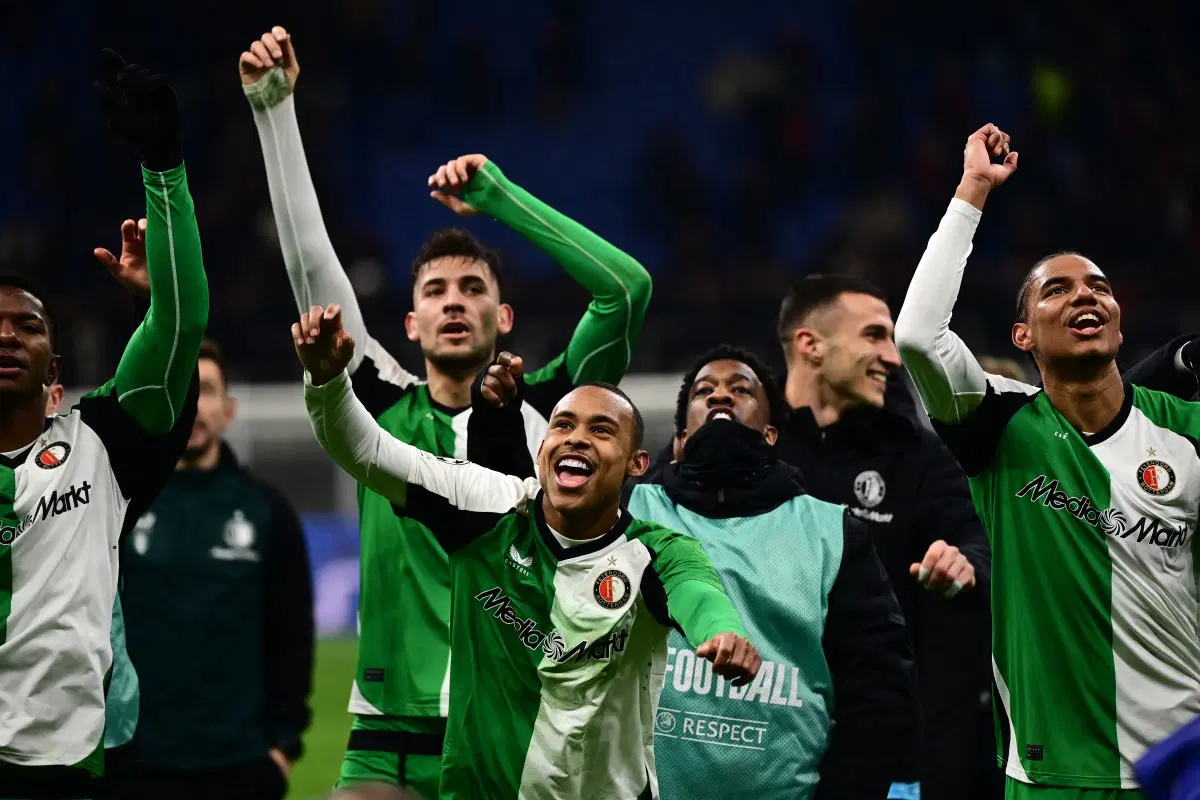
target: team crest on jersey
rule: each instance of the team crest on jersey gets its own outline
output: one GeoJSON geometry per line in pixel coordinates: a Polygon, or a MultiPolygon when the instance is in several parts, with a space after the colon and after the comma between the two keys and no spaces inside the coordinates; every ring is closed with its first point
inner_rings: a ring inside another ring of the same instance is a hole
{"type": "Polygon", "coordinates": [[[54,469],[62,465],[66,461],[71,451],[70,444],[60,441],[51,444],[44,448],[36,455],[35,460],[36,465],[43,469],[54,469]]]}
{"type": "Polygon", "coordinates": [[[886,485],[880,473],[874,470],[868,470],[860,473],[855,479],[853,489],[858,502],[865,508],[874,508],[882,502],[886,493],[886,485]]]}
{"type": "Polygon", "coordinates": [[[253,548],[256,537],[256,528],[245,516],[239,508],[224,526],[223,537],[226,547],[213,546],[210,551],[210,555],[215,559],[227,561],[249,561],[256,562],[260,560],[260,555],[253,548]]]}
{"type": "Polygon", "coordinates": [[[132,541],[134,549],[138,555],[144,555],[148,550],[150,543],[150,535],[154,528],[156,521],[156,514],[153,512],[147,512],[140,517],[137,521],[134,528],[132,541]]]}
{"type": "Polygon", "coordinates": [[[1161,460],[1153,459],[1143,462],[1138,468],[1138,482],[1143,491],[1155,496],[1167,495],[1174,487],[1176,483],[1175,471],[1167,464],[1161,460]]]}
{"type": "Polygon", "coordinates": [[[608,569],[601,573],[597,578],[594,584],[594,599],[603,607],[609,609],[619,609],[629,601],[632,595],[632,589],[630,580],[622,571],[614,569],[608,569]]]}

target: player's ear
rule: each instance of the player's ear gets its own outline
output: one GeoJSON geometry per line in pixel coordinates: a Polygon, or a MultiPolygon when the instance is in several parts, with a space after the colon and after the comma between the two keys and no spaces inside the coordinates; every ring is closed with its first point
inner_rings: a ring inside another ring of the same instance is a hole
{"type": "Polygon", "coordinates": [[[792,342],[796,353],[811,363],[818,365],[822,362],[825,349],[824,339],[814,329],[802,326],[797,328],[792,337],[792,342]]]}
{"type": "Polygon", "coordinates": [[[419,342],[419,334],[416,327],[415,312],[408,312],[405,317],[404,321],[407,337],[411,342],[419,342]]]}
{"type": "Polygon", "coordinates": [[[764,440],[768,446],[774,446],[778,438],[778,431],[773,425],[767,425],[763,432],[763,436],[764,440]]]}
{"type": "Polygon", "coordinates": [[[514,313],[512,307],[508,304],[502,303],[498,305],[497,324],[497,333],[504,336],[512,331],[514,319],[514,313]]]}
{"type": "Polygon", "coordinates": [[[57,355],[52,355],[48,366],[47,373],[43,380],[44,386],[49,387],[59,382],[61,375],[61,356],[57,355]]]}
{"type": "Polygon", "coordinates": [[[236,415],[237,407],[238,403],[236,398],[228,395],[224,398],[223,405],[223,413],[225,425],[227,426],[232,423],[236,415]]]}
{"type": "Polygon", "coordinates": [[[648,452],[644,450],[638,450],[632,453],[626,471],[627,476],[637,478],[645,474],[649,467],[650,461],[650,456],[648,452]]]}
{"type": "Polygon", "coordinates": [[[1034,345],[1031,329],[1027,323],[1019,322],[1013,323],[1011,338],[1014,345],[1019,349],[1025,352],[1029,352],[1033,349],[1034,345]]]}

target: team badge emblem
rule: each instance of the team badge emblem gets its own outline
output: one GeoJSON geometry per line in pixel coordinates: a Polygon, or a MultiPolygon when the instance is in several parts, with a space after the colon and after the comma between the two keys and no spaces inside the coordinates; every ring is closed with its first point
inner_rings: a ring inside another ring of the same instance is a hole
{"type": "Polygon", "coordinates": [[[615,569],[608,569],[601,573],[597,578],[594,584],[594,597],[598,604],[607,609],[619,609],[628,602],[632,595],[630,580],[623,572],[615,569]]]}
{"type": "Polygon", "coordinates": [[[886,492],[886,485],[880,473],[874,470],[869,470],[859,473],[854,482],[854,492],[859,504],[868,509],[878,506],[884,499],[886,492]]]}
{"type": "Polygon", "coordinates": [[[67,443],[62,441],[50,444],[39,452],[35,458],[35,462],[38,467],[45,469],[53,469],[62,465],[68,457],[72,447],[67,443]]]}
{"type": "Polygon", "coordinates": [[[1161,496],[1170,492],[1176,484],[1176,477],[1172,468],[1162,460],[1153,459],[1142,463],[1138,468],[1138,482],[1143,491],[1155,496],[1161,496]]]}

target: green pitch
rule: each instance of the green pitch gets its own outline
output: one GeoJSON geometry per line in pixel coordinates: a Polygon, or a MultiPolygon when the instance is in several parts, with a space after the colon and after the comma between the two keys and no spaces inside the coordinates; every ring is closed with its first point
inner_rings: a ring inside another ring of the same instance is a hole
{"type": "Polygon", "coordinates": [[[292,773],[288,800],[315,800],[328,797],[337,778],[352,719],[346,710],[351,682],[355,669],[356,639],[318,640],[312,694],[310,700],[313,716],[312,722],[304,738],[305,754],[292,773]]]}

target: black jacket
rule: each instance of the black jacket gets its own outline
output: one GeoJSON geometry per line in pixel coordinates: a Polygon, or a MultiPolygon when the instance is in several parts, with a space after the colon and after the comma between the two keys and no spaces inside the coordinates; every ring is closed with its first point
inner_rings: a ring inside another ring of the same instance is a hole
{"type": "Polygon", "coordinates": [[[311,573],[304,536],[296,514],[280,494],[241,468],[229,448],[223,445],[221,461],[214,471],[175,471],[152,506],[123,541],[122,565],[125,581],[122,599],[130,657],[138,674],[141,694],[139,721],[135,740],[142,763],[148,767],[193,769],[228,766],[264,757],[268,748],[277,747],[294,759],[301,754],[300,735],[308,725],[314,637],[311,573]]]}
{"type": "Polygon", "coordinates": [[[991,686],[989,593],[991,557],[985,531],[976,514],[966,479],[953,456],[934,433],[916,422],[914,401],[897,370],[890,379],[884,410],[853,410],[834,424],[819,429],[809,408],[793,409],[777,443],[779,458],[800,468],[810,495],[847,506],[850,512],[868,524],[877,553],[888,574],[913,637],[919,679],[922,716],[920,756],[903,777],[921,781],[923,800],[974,796],[978,772],[996,771],[989,695],[991,686]],[[919,563],[932,543],[940,539],[960,548],[975,568],[977,586],[950,601],[922,588],[909,571],[911,563],[919,563]]]}
{"type": "MultiPolygon", "coordinates": [[[[834,726],[821,765],[816,800],[851,800],[885,796],[898,771],[913,758],[904,744],[915,741],[917,713],[911,643],[895,596],[871,544],[865,523],[845,514],[843,562],[827,599],[828,609],[822,644],[834,685],[834,726]]],[[[690,441],[682,464],[658,464],[653,481],[661,483],[672,502],[709,518],[751,517],[763,514],[805,492],[798,470],[776,459],[774,452],[754,432],[731,423],[713,423],[690,441]]],[[[482,399],[477,379],[472,395],[473,402],[468,431],[469,459],[495,470],[524,477],[534,475],[517,400],[498,410],[482,399]]]]}

